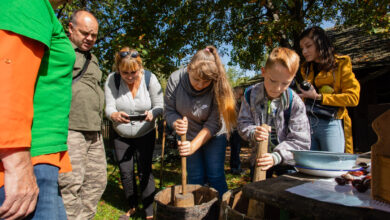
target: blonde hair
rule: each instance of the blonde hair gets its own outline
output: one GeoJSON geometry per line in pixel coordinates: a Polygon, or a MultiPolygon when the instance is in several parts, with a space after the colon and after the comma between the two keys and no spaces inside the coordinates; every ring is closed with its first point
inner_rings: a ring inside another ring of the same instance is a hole
{"type": "Polygon", "coordinates": [[[120,50],[120,51],[115,53],[115,62],[113,70],[119,72],[119,70],[137,71],[141,69],[143,69],[142,60],[140,57],[140,56],[137,51],[128,47],[125,47],[120,50]],[[126,57],[121,57],[121,55],[119,55],[123,52],[128,52],[128,55],[124,56],[126,57]],[[134,58],[131,54],[136,53],[138,56],[134,58]]]}
{"type": "Polygon", "coordinates": [[[237,114],[235,108],[235,100],[232,89],[227,79],[225,69],[221,61],[216,48],[213,46],[207,46],[206,48],[199,51],[193,56],[188,66],[188,72],[197,76],[201,79],[206,80],[211,80],[213,84],[214,95],[217,102],[218,107],[220,114],[222,114],[227,130],[230,132],[237,122],[237,114]]]}
{"type": "Polygon", "coordinates": [[[266,69],[276,64],[279,64],[287,68],[291,75],[295,75],[298,70],[299,66],[300,59],[298,55],[295,51],[288,48],[280,47],[278,47],[273,49],[266,62],[265,67],[266,69]]]}

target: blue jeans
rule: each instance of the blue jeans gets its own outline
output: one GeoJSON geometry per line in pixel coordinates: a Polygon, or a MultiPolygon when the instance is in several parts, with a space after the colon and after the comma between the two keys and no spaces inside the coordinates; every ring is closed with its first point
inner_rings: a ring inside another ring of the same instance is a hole
{"type": "MultiPolygon", "coordinates": [[[[38,164],[34,166],[34,171],[39,189],[38,199],[35,211],[24,219],[45,220],[49,219],[54,220],[66,220],[67,218],[64,206],[58,185],[58,172],[59,168],[51,165],[45,164],[38,164]]],[[[5,195],[4,186],[0,188],[0,205],[2,205],[5,199],[5,195]]]]}
{"type": "Polygon", "coordinates": [[[311,130],[311,146],[310,150],[322,151],[339,152],[344,152],[345,145],[344,132],[342,125],[342,120],[338,119],[325,119],[309,115],[308,116],[310,122],[311,130]]]}
{"type": "Polygon", "coordinates": [[[234,130],[231,135],[230,140],[231,155],[230,158],[230,168],[240,170],[241,168],[240,156],[241,142],[241,138],[237,130],[234,130]]]}
{"type": "Polygon", "coordinates": [[[227,190],[228,190],[225,176],[224,169],[225,154],[227,142],[225,135],[220,135],[212,138],[205,144],[198,149],[195,153],[187,157],[187,164],[188,184],[197,184],[204,185],[205,183],[209,183],[211,187],[215,188],[218,191],[220,199],[227,190]]]}

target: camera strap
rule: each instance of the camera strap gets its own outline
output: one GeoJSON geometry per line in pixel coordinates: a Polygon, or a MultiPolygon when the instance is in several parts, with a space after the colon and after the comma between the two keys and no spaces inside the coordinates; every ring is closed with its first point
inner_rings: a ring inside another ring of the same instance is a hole
{"type": "Polygon", "coordinates": [[[82,68],[77,75],[73,77],[72,81],[72,85],[82,78],[82,77],[86,71],[91,60],[91,53],[89,51],[85,52],[81,51],[77,49],[76,51],[77,51],[83,54],[85,58],[86,59],[82,68]]]}
{"type": "Polygon", "coordinates": [[[304,81],[304,80],[300,71],[299,70],[295,77],[296,82],[298,85],[304,81]]]}

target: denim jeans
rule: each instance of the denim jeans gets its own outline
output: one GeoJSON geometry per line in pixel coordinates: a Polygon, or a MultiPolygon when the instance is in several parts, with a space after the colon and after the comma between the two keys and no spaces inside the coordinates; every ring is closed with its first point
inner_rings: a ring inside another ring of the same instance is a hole
{"type": "Polygon", "coordinates": [[[227,190],[227,185],[224,170],[224,165],[227,140],[225,135],[219,135],[210,139],[207,143],[202,146],[193,154],[187,157],[187,164],[188,184],[198,184],[203,185],[209,183],[211,187],[215,188],[218,191],[220,199],[227,190]]]}
{"type": "MultiPolygon", "coordinates": [[[[59,190],[58,183],[58,167],[46,164],[38,164],[34,166],[34,171],[39,189],[38,199],[35,211],[29,215],[26,219],[43,220],[51,219],[52,220],[66,220],[67,218],[62,198],[59,190]]],[[[4,186],[0,188],[0,205],[2,205],[5,199],[5,195],[4,186]]]]}
{"type": "Polygon", "coordinates": [[[308,117],[310,122],[311,130],[311,146],[310,150],[322,151],[339,152],[344,152],[345,145],[344,132],[342,125],[342,120],[338,119],[325,119],[318,117],[313,116],[308,114],[308,117]]]}
{"type": "Polygon", "coordinates": [[[240,156],[241,144],[241,138],[237,130],[234,130],[231,135],[230,140],[231,155],[230,158],[230,168],[233,169],[240,170],[241,168],[240,156]]]}

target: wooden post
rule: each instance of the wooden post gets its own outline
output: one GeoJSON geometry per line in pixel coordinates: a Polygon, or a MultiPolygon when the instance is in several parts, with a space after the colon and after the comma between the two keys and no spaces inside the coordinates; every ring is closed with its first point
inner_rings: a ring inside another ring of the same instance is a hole
{"type": "Polygon", "coordinates": [[[164,160],[165,145],[166,131],[166,122],[164,119],[163,123],[163,127],[162,144],[161,160],[160,175],[160,189],[162,189],[163,185],[163,176],[164,160]]]}
{"type": "Polygon", "coordinates": [[[390,203],[390,177],[388,174],[390,166],[390,139],[389,135],[390,131],[390,109],[375,119],[372,125],[373,128],[378,137],[378,141],[372,146],[371,159],[371,165],[372,163],[371,171],[372,175],[371,188],[371,196],[375,199],[383,202],[390,203]]]}
{"type": "MultiPolygon", "coordinates": [[[[256,150],[256,158],[253,182],[261,181],[266,179],[266,171],[261,170],[261,167],[257,166],[257,159],[268,152],[268,140],[267,140],[257,143],[256,150]]],[[[249,201],[247,215],[254,218],[263,219],[264,217],[264,203],[256,200],[250,199],[249,201]]],[[[266,128],[268,131],[269,127],[267,124],[264,124],[263,123],[262,127],[266,128]]]]}
{"type": "MultiPolygon", "coordinates": [[[[186,194],[187,175],[186,170],[186,157],[184,156],[182,157],[181,158],[181,163],[182,179],[182,194],[186,194]]],[[[186,135],[182,135],[181,137],[181,141],[184,142],[186,141],[186,135]]]]}

